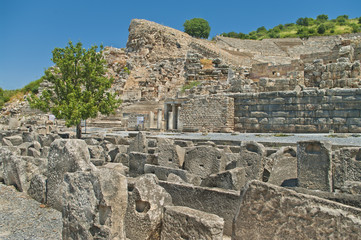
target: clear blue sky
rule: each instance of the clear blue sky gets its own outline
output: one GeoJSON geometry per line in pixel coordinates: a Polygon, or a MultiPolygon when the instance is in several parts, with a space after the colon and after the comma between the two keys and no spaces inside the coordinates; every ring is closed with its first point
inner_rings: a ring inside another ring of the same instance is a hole
{"type": "Polygon", "coordinates": [[[20,88],[32,81],[39,79],[44,74],[44,69],[53,65],[51,61],[51,51],[56,47],[65,47],[70,39],[74,42],[81,41],[86,48],[103,43],[104,46],[125,47],[128,35],[128,29],[131,19],[136,18],[150,20],[182,31],[185,20],[197,17],[206,19],[211,27],[211,37],[224,32],[234,31],[248,33],[263,25],[268,29],[280,24],[295,22],[300,17],[315,17],[320,14],[326,14],[331,18],[346,14],[353,18],[361,16],[361,0],[301,0],[281,0],[277,1],[261,0],[245,1],[239,0],[207,1],[187,0],[181,1],[163,0],[159,1],[143,0],[132,1],[116,0],[104,0],[100,1],[90,0],[64,0],[60,1],[48,0],[0,0],[0,87],[4,89],[13,89],[20,88]]]}

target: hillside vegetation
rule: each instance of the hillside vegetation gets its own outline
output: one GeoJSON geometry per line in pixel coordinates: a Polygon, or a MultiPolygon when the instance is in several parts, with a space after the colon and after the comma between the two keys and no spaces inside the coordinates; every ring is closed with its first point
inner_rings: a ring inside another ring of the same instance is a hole
{"type": "Polygon", "coordinates": [[[339,16],[335,19],[331,19],[329,20],[327,15],[323,14],[314,19],[312,18],[299,18],[296,23],[280,24],[271,29],[267,30],[264,26],[260,27],[255,31],[253,31],[247,34],[241,33],[232,32],[226,33],[222,33],[221,36],[243,39],[248,39],[261,40],[267,38],[294,38],[298,37],[303,38],[307,38],[311,36],[324,36],[337,35],[351,33],[356,33],[361,32],[361,17],[353,19],[349,19],[348,15],[343,15],[339,16]]]}
{"type": "Polygon", "coordinates": [[[32,82],[31,82],[24,87],[20,89],[12,90],[2,90],[4,89],[0,88],[0,108],[2,108],[6,102],[17,99],[19,100],[23,99],[23,96],[28,93],[31,92],[35,94],[38,93],[38,89],[40,85],[40,84],[43,80],[43,77],[41,77],[41,78],[32,82]]]}

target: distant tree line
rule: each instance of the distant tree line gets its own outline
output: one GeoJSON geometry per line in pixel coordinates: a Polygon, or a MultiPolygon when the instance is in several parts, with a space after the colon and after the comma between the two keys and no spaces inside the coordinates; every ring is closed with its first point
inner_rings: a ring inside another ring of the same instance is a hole
{"type": "Polygon", "coordinates": [[[297,37],[306,38],[312,36],[322,36],[343,34],[350,33],[356,33],[361,32],[361,17],[353,19],[349,19],[349,15],[343,15],[339,16],[335,19],[329,19],[328,15],[324,14],[316,16],[316,19],[305,17],[298,18],[295,23],[280,24],[271,29],[267,29],[263,26],[259,27],[256,31],[253,31],[247,34],[240,32],[238,33],[234,31],[220,34],[222,36],[234,38],[260,40],[266,38],[276,38],[297,37]]]}

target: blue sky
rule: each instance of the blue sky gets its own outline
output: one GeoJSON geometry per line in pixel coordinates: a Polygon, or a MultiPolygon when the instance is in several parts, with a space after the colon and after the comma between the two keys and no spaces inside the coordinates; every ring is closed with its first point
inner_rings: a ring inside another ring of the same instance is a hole
{"type": "Polygon", "coordinates": [[[258,0],[249,1],[211,0],[205,1],[187,0],[181,1],[163,0],[159,1],[141,0],[136,1],[110,0],[97,1],[93,0],[65,0],[61,1],[47,0],[0,0],[0,87],[4,89],[13,89],[20,88],[32,81],[39,79],[44,74],[44,69],[53,65],[51,61],[51,51],[56,47],[65,47],[70,39],[74,42],[81,41],[86,48],[103,43],[104,46],[125,47],[128,35],[128,29],[131,19],[136,18],[150,20],[183,31],[183,24],[185,20],[197,17],[206,19],[211,27],[211,37],[224,32],[234,31],[248,33],[263,25],[268,29],[280,24],[295,22],[300,17],[315,17],[320,14],[326,14],[331,18],[346,14],[353,18],[361,16],[361,0],[346,0],[342,1],[330,0],[306,0],[300,1],[284,0],[280,1],[258,0]]]}

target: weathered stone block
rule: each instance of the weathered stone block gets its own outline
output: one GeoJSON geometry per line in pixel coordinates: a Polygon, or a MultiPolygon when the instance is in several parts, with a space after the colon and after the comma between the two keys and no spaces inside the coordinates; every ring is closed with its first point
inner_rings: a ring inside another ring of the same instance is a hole
{"type": "Polygon", "coordinates": [[[61,196],[61,186],[65,173],[70,172],[83,171],[87,171],[95,168],[95,166],[91,164],[89,152],[85,141],[76,139],[59,139],[54,141],[51,145],[50,150],[48,157],[48,166],[47,175],[48,179],[47,184],[47,204],[60,211],[61,211],[62,207],[61,196]]]}
{"type": "Polygon", "coordinates": [[[280,186],[290,186],[290,185],[294,186],[297,180],[297,162],[296,149],[289,147],[283,147],[269,157],[273,160],[273,165],[268,182],[269,183],[274,184],[280,186]]]}
{"type": "Polygon", "coordinates": [[[361,182],[361,148],[355,147],[348,147],[346,148],[342,148],[338,151],[335,152],[335,157],[333,161],[333,184],[336,189],[341,189],[345,184],[345,183],[350,181],[352,182],[356,181],[361,182]]]}
{"type": "Polygon", "coordinates": [[[167,205],[172,205],[172,198],[162,187],[158,185],[158,180],[155,175],[149,174],[140,176],[136,179],[132,191],[128,195],[128,206],[125,220],[126,230],[126,237],[130,239],[159,239],[161,229],[161,225],[163,217],[163,208],[167,205]]]}
{"type": "Polygon", "coordinates": [[[62,209],[63,225],[63,229],[62,233],[63,239],[125,239],[124,221],[127,205],[127,178],[115,169],[102,168],[88,172],[80,171],[72,173],[65,173],[62,185],[62,201],[65,203],[62,209]]]}
{"type": "Polygon", "coordinates": [[[332,167],[331,160],[332,146],[329,142],[311,141],[304,141],[298,142],[297,149],[297,164],[298,186],[315,190],[332,191],[332,167]]]}
{"type": "Polygon", "coordinates": [[[245,168],[246,174],[246,178],[247,180],[256,179],[260,180],[262,179],[264,163],[265,163],[266,150],[264,146],[261,144],[251,141],[245,141],[241,143],[240,156],[240,158],[236,165],[237,167],[241,167],[245,168]]]}
{"type": "Polygon", "coordinates": [[[158,164],[162,166],[176,168],[180,168],[183,166],[185,154],[185,149],[179,146],[174,144],[173,140],[167,139],[159,138],[157,143],[158,147],[157,151],[158,157],[158,164]]]}
{"type": "Polygon", "coordinates": [[[176,239],[200,239],[219,240],[223,240],[223,227],[224,223],[223,219],[216,215],[200,211],[186,207],[178,206],[165,206],[164,218],[162,224],[161,240],[176,239]]]}
{"type": "Polygon", "coordinates": [[[210,146],[198,146],[193,148],[186,152],[184,165],[184,169],[188,171],[193,174],[201,176],[203,178],[213,173],[217,173],[221,171],[225,170],[226,159],[223,151],[214,147],[210,146]]]}
{"type": "Polygon", "coordinates": [[[201,179],[198,175],[191,174],[186,171],[181,169],[177,169],[166,167],[148,164],[144,164],[144,171],[146,174],[149,173],[155,174],[159,180],[164,180],[165,182],[168,178],[169,174],[174,174],[178,176],[184,181],[191,184],[196,185],[200,185],[201,181],[201,179]]]}
{"type": "Polygon", "coordinates": [[[359,209],[308,195],[300,194],[288,189],[257,181],[250,181],[246,186],[244,190],[241,194],[241,202],[235,218],[232,239],[334,239],[357,239],[361,233],[361,222],[358,220],[361,216],[361,210],[359,209]]]}
{"type": "Polygon", "coordinates": [[[233,190],[239,191],[245,184],[246,182],[246,173],[245,168],[241,167],[243,168],[236,168],[218,173],[216,174],[212,174],[210,175],[202,181],[201,186],[208,187],[214,187],[233,190]]]}
{"type": "Polygon", "coordinates": [[[139,132],[131,142],[130,142],[128,150],[128,153],[132,152],[147,153],[148,153],[148,146],[146,136],[147,135],[143,132],[139,132]]]}

